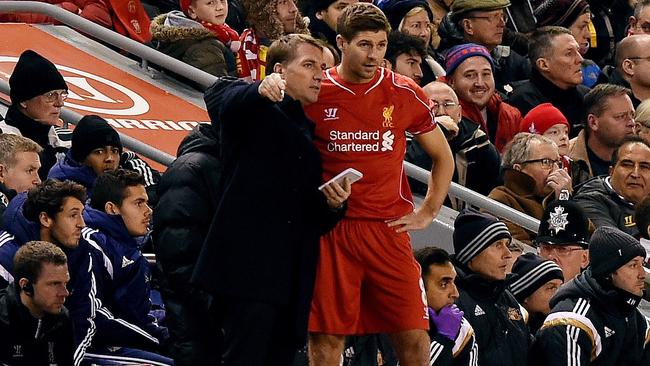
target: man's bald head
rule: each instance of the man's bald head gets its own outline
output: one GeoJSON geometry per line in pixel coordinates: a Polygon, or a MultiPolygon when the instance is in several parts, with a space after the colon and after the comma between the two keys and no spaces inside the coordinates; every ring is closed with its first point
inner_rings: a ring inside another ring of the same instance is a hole
{"type": "Polygon", "coordinates": [[[622,41],[619,42],[616,51],[616,67],[621,70],[623,60],[639,58],[650,57],[650,35],[642,34],[625,37],[622,41]]]}
{"type": "Polygon", "coordinates": [[[449,95],[453,96],[453,101],[458,103],[458,98],[456,94],[452,88],[448,84],[438,81],[433,81],[423,87],[423,90],[430,99],[434,99],[433,96],[444,95],[449,95]]]}
{"type": "Polygon", "coordinates": [[[462,112],[457,95],[451,87],[445,83],[434,81],[424,86],[423,89],[425,93],[434,103],[434,112],[436,116],[449,116],[456,125],[460,122],[462,116],[462,112]]]}

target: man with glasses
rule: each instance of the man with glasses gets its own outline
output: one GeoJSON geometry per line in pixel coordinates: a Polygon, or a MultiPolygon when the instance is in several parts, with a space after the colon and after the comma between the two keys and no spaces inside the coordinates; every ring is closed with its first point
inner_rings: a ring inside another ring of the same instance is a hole
{"type": "Polygon", "coordinates": [[[502,45],[507,21],[508,22],[507,9],[512,3],[508,0],[455,0],[451,7],[451,11],[443,21],[439,33],[442,38],[440,50],[447,49],[455,45],[466,43],[474,43],[486,47],[494,60],[495,68],[495,78],[496,90],[503,93],[507,93],[513,89],[508,85],[513,82],[528,79],[531,71],[530,65],[526,58],[516,52],[509,47],[502,45]]]}
{"type": "MultiPolygon", "coordinates": [[[[502,159],[502,167],[504,168],[503,185],[496,188],[490,192],[489,197],[537,219],[541,218],[546,204],[552,200],[568,195],[572,186],[571,178],[563,168],[557,145],[551,140],[543,136],[527,133],[518,133],[506,147],[502,159]]],[[[505,222],[513,237],[530,245],[535,237],[535,234],[511,222],[505,222]]]]}
{"type": "MultiPolygon", "coordinates": [[[[444,133],[450,146],[455,162],[453,181],[486,196],[495,187],[500,184],[499,173],[500,157],[495,147],[478,125],[467,119],[462,117],[462,110],[457,95],[451,87],[444,83],[436,81],[426,85],[423,89],[425,93],[432,101],[436,121],[444,133]]],[[[430,169],[432,162],[426,153],[415,140],[411,139],[407,148],[407,160],[425,169],[430,169]]],[[[422,194],[426,193],[426,185],[413,180],[409,182],[413,191],[422,194]]]]}
{"type": "Polygon", "coordinates": [[[639,237],[639,230],[635,222],[634,213],[635,205],[639,203],[650,194],[650,145],[637,136],[631,136],[624,139],[622,143],[614,152],[612,159],[611,174],[604,177],[597,177],[588,181],[580,188],[575,197],[576,202],[581,205],[588,217],[597,228],[603,226],[615,227],[635,237],[639,237]]]}
{"type": "Polygon", "coordinates": [[[576,277],[589,265],[588,247],[589,237],[589,221],[583,209],[573,200],[556,200],[547,205],[541,218],[538,234],[534,242],[537,246],[539,255],[545,259],[552,260],[561,268],[564,275],[565,283],[576,277]]]}
{"type": "Polygon", "coordinates": [[[635,123],[634,118],[634,107],[628,94],[628,89],[621,86],[610,84],[600,84],[584,96],[584,107],[586,111],[587,122],[585,128],[570,143],[569,157],[578,164],[578,169],[572,169],[574,180],[577,175],[581,177],[594,177],[609,174],[610,164],[614,152],[621,144],[624,138],[634,134],[635,123]]]}
{"type": "Polygon", "coordinates": [[[634,11],[634,15],[630,17],[629,22],[629,31],[630,35],[646,34],[650,34],[650,0],[641,0],[637,2],[634,11]]]}
{"type": "Polygon", "coordinates": [[[0,128],[5,133],[13,133],[29,138],[39,144],[44,149],[40,154],[41,168],[39,172],[41,179],[45,179],[49,170],[56,162],[58,153],[64,154],[70,146],[70,130],[59,128],[61,124],[59,117],[61,110],[68,95],[68,86],[54,64],[32,50],[28,50],[22,53],[9,79],[11,104],[5,117],[5,123],[0,123],[0,128]]]}
{"type": "Polygon", "coordinates": [[[608,83],[620,85],[632,90],[630,96],[635,110],[642,101],[650,97],[650,35],[644,34],[640,34],[627,37],[617,44],[615,69],[611,66],[605,68],[605,72],[610,72],[608,83]]]}

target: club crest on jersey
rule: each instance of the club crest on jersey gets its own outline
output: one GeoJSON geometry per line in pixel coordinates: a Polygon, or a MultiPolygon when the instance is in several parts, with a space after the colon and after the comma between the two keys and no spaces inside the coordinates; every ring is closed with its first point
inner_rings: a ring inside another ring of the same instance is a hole
{"type": "Polygon", "coordinates": [[[327,121],[338,120],[339,118],[337,114],[338,112],[338,108],[325,108],[324,110],[325,118],[324,116],[324,121],[327,121]]]}
{"type": "Polygon", "coordinates": [[[392,114],[394,110],[394,105],[390,105],[389,107],[384,107],[383,110],[382,114],[384,119],[382,125],[382,127],[387,128],[394,128],[394,125],[392,121],[392,114]]]}

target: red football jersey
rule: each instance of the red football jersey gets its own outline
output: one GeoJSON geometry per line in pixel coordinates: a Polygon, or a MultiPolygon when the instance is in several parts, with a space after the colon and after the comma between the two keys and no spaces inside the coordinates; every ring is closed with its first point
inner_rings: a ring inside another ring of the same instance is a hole
{"type": "Polygon", "coordinates": [[[347,217],[382,220],[398,218],[414,210],[412,197],[403,168],[403,161],[406,149],[406,131],[414,135],[432,131],[436,127],[432,110],[432,104],[421,88],[410,79],[380,67],[370,83],[354,84],[342,80],[335,67],[325,71],[318,102],[305,107],[306,113],[315,124],[315,143],[323,158],[324,182],[351,166],[365,175],[360,181],[354,183],[348,205],[347,217]]]}

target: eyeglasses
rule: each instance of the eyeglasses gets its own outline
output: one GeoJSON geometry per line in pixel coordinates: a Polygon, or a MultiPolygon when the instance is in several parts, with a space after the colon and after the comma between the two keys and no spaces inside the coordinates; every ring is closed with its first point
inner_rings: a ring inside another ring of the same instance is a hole
{"type": "Polygon", "coordinates": [[[47,103],[53,103],[59,99],[60,97],[62,101],[66,100],[68,96],[68,92],[66,90],[62,90],[60,91],[51,91],[42,95],[47,103]]]}
{"type": "Polygon", "coordinates": [[[639,25],[638,22],[635,28],[640,29],[645,33],[646,33],[650,34],[650,23],[646,22],[643,23],[639,25]]]}
{"type": "Polygon", "coordinates": [[[540,254],[545,255],[551,254],[553,252],[557,253],[558,256],[564,257],[570,255],[574,251],[581,250],[585,250],[580,247],[573,247],[561,245],[557,245],[541,244],[539,247],[540,254]]]}
{"type": "Polygon", "coordinates": [[[548,158],[542,158],[540,159],[534,159],[525,161],[520,164],[524,164],[541,163],[541,166],[545,169],[549,169],[553,168],[554,164],[560,168],[564,167],[563,166],[562,160],[558,159],[559,160],[555,160],[548,158]]]}
{"type": "Polygon", "coordinates": [[[648,57],[629,57],[626,59],[635,60],[650,60],[650,56],[646,56],[648,57]]]}
{"type": "Polygon", "coordinates": [[[474,19],[482,19],[486,20],[491,24],[497,23],[500,21],[504,22],[502,23],[507,23],[509,18],[508,17],[507,13],[503,12],[503,13],[490,16],[471,16],[467,18],[474,19]]]}
{"type": "Polygon", "coordinates": [[[460,104],[450,101],[448,101],[440,103],[432,100],[433,106],[433,111],[437,114],[438,114],[442,106],[445,110],[449,110],[458,106],[460,104]]]}

